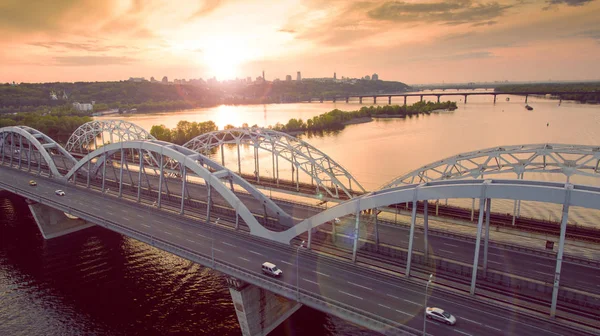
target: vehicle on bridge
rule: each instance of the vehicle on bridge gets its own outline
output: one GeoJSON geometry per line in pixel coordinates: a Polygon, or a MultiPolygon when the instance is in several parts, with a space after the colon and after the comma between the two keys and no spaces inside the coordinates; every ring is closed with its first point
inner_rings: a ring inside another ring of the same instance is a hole
{"type": "Polygon", "coordinates": [[[444,323],[448,325],[455,325],[456,323],[456,319],[453,315],[442,309],[433,307],[427,307],[426,310],[426,318],[436,320],[444,323]]]}
{"type": "Polygon", "coordinates": [[[61,196],[65,196],[65,192],[61,190],[56,190],[55,193],[56,195],[61,196]]]}
{"type": "Polygon", "coordinates": [[[37,184],[37,182],[33,180],[30,180],[29,183],[30,186],[36,186],[37,184]]]}
{"type": "Polygon", "coordinates": [[[262,269],[263,273],[264,273],[271,276],[278,277],[282,275],[284,273],[279,269],[277,268],[275,264],[268,262],[266,262],[262,264],[262,269]]]}

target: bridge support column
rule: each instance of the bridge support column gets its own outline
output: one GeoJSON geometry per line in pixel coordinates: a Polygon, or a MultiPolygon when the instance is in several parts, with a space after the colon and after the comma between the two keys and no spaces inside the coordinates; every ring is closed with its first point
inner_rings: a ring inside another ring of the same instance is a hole
{"type": "Polygon", "coordinates": [[[322,96],[320,99],[320,103],[323,103],[324,99],[322,96]]]}
{"type": "Polygon", "coordinates": [[[424,231],[423,235],[424,243],[424,254],[425,260],[428,260],[429,253],[428,252],[428,204],[428,200],[424,200],[424,208],[423,212],[424,224],[424,231]]]}
{"type": "Polygon", "coordinates": [[[373,96],[373,103],[376,104],[377,102],[376,103],[377,97],[375,96],[373,96]]]}
{"type": "Polygon", "coordinates": [[[349,101],[349,97],[348,98],[347,96],[345,100],[347,104],[349,101]]]}
{"type": "Polygon", "coordinates": [[[473,295],[475,294],[476,282],[478,270],[479,253],[480,249],[482,232],[482,228],[484,211],[486,189],[488,180],[483,185],[480,199],[479,204],[479,216],[477,230],[477,234],[475,250],[472,272],[472,276],[470,290],[470,294],[473,295]]]}
{"type": "Polygon", "coordinates": [[[439,95],[437,95],[437,103],[440,103],[440,100],[441,96],[439,95]]]}
{"type": "Polygon", "coordinates": [[[416,215],[418,195],[418,191],[420,187],[419,185],[415,188],[412,205],[412,210],[411,223],[409,237],[409,244],[406,264],[406,268],[405,273],[406,277],[410,277],[410,271],[412,256],[413,243],[414,239],[414,235],[416,220],[416,215]]]}
{"type": "Polygon", "coordinates": [[[407,104],[407,96],[404,96],[404,106],[408,105],[407,104]]]}
{"type": "Polygon", "coordinates": [[[352,260],[354,262],[356,262],[356,258],[358,242],[359,234],[360,215],[359,204],[360,206],[360,201],[357,202],[357,207],[355,216],[356,218],[354,232],[354,236],[352,260]]]}
{"type": "Polygon", "coordinates": [[[525,103],[528,103],[528,96],[526,93],[525,98],[525,103]]]}
{"type": "Polygon", "coordinates": [[[468,95],[465,94],[464,97],[464,103],[466,104],[467,103],[467,99],[468,95]]]}
{"type": "Polygon", "coordinates": [[[302,306],[301,304],[270,292],[266,290],[234,278],[227,278],[230,293],[235,309],[242,335],[247,336],[266,335],[288,318],[302,306]]]}
{"type": "Polygon", "coordinates": [[[494,94],[494,104],[496,104],[497,96],[498,95],[494,94]]]}
{"type": "Polygon", "coordinates": [[[488,198],[486,201],[485,220],[485,229],[484,248],[483,269],[484,278],[485,277],[487,276],[487,266],[488,256],[489,234],[490,215],[491,209],[491,199],[488,198]]]}
{"type": "Polygon", "coordinates": [[[388,105],[391,105],[392,101],[392,96],[388,96],[388,105]]]}
{"type": "Polygon", "coordinates": [[[81,230],[88,228],[95,225],[84,220],[77,218],[70,218],[63,212],[42,204],[27,199],[28,206],[41,232],[44,239],[50,239],[58,237],[81,230]]]}
{"type": "Polygon", "coordinates": [[[359,97],[359,103],[362,104],[362,101],[363,97],[359,97]]]}
{"type": "Polygon", "coordinates": [[[471,221],[475,220],[474,219],[474,210],[475,200],[473,197],[472,202],[471,217],[471,221]]]}
{"type": "Polygon", "coordinates": [[[423,95],[420,95],[420,100],[422,103],[423,99],[423,95]]]}
{"type": "Polygon", "coordinates": [[[331,98],[333,99],[333,103],[336,103],[336,97],[331,98]]]}
{"type": "Polygon", "coordinates": [[[378,209],[376,208],[373,209],[375,215],[374,222],[375,239],[376,247],[377,252],[379,248],[379,243],[380,239],[379,239],[378,220],[378,209]]]}
{"type": "Polygon", "coordinates": [[[571,192],[573,189],[573,185],[568,182],[565,186],[566,191],[565,200],[563,204],[562,214],[560,235],[557,256],[555,273],[551,305],[550,316],[555,318],[558,295],[559,288],[562,263],[566,233],[570,203],[571,196],[571,192]]]}

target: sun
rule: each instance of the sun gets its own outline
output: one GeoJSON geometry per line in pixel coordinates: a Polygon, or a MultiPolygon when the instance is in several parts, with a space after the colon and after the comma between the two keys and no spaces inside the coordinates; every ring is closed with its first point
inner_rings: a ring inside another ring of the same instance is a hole
{"type": "Polygon", "coordinates": [[[212,76],[216,76],[218,80],[229,79],[233,79],[237,76],[239,76],[239,66],[247,59],[248,55],[247,51],[238,44],[238,45],[231,41],[229,43],[221,40],[203,49],[203,62],[212,76]]]}

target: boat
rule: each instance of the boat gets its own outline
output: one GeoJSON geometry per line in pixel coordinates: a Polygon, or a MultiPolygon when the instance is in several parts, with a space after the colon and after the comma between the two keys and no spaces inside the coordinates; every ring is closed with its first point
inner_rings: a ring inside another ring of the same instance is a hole
{"type": "Polygon", "coordinates": [[[506,101],[510,101],[510,98],[508,97],[507,96],[506,101]]]}
{"type": "Polygon", "coordinates": [[[525,108],[530,111],[533,110],[533,107],[532,107],[528,105],[526,105],[525,108]]]}

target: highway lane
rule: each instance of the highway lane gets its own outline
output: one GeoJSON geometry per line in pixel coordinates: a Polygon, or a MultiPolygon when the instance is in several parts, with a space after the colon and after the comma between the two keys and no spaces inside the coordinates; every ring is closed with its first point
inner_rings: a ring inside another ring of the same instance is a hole
{"type": "MultiPolygon", "coordinates": [[[[77,208],[83,207],[91,213],[153,235],[158,238],[184,246],[210,256],[210,246],[214,236],[215,258],[258,272],[263,261],[267,260],[275,262],[284,272],[283,281],[295,286],[295,249],[284,246],[266,244],[262,241],[248,236],[201,224],[162,212],[130,203],[126,209],[122,208],[125,201],[39,178],[36,191],[45,196],[77,208]],[[66,197],[54,196],[54,190],[60,188],[68,192],[66,197]]],[[[331,262],[308,251],[300,253],[300,289],[319,293],[326,297],[359,307],[388,318],[400,321],[417,329],[422,328],[422,317],[423,287],[404,281],[403,277],[391,278],[386,275],[376,275],[362,267],[348,263],[331,262]]],[[[448,295],[435,289],[434,284],[430,300],[431,305],[437,305],[454,313],[460,319],[456,327],[450,327],[433,322],[428,325],[428,332],[434,335],[445,335],[450,333],[474,335],[500,335],[504,334],[525,335],[539,335],[542,330],[553,330],[544,334],[552,335],[573,335],[572,331],[554,325],[544,320],[531,319],[521,314],[512,314],[497,308],[448,295]]],[[[23,188],[34,188],[27,185],[30,175],[20,173],[18,179],[12,176],[7,179],[23,188]]]]}

